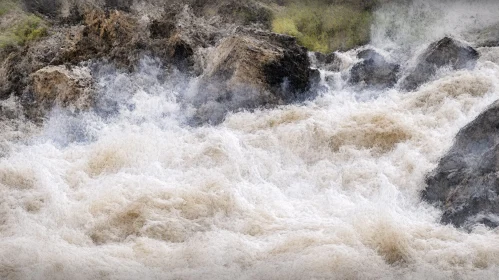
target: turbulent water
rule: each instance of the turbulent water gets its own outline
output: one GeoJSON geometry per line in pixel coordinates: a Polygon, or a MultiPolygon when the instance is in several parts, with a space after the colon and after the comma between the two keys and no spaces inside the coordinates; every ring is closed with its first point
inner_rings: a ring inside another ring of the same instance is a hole
{"type": "MultiPolygon", "coordinates": [[[[78,114],[55,108],[43,127],[37,127],[17,118],[2,123],[0,145],[0,279],[400,279],[492,279],[499,274],[499,231],[479,226],[470,232],[439,224],[440,211],[420,200],[419,193],[425,186],[424,178],[450,146],[456,132],[499,97],[499,50],[481,49],[482,56],[475,70],[439,73],[441,77],[414,92],[355,90],[343,82],[349,66],[354,60],[354,53],[342,54],[346,70],[341,74],[323,73],[325,90],[315,100],[268,110],[230,113],[221,125],[195,127],[187,125],[193,109],[183,102],[195,82],[179,75],[162,78],[160,65],[153,59],[145,57],[138,73],[125,74],[104,65],[96,66],[101,96],[95,111],[78,114]]],[[[409,56],[444,33],[463,38],[470,29],[491,24],[490,9],[499,10],[498,4],[455,3],[435,4],[416,0],[413,5],[386,6],[377,13],[373,44],[394,60],[409,56]],[[405,23],[422,23],[417,34],[408,34],[405,23]]],[[[2,111],[16,116],[16,99],[2,102],[2,111]]]]}

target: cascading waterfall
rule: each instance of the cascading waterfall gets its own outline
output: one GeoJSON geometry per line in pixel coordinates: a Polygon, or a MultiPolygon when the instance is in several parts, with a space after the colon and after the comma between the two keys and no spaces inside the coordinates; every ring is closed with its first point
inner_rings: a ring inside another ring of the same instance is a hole
{"type": "MultiPolygon", "coordinates": [[[[0,279],[430,279],[491,279],[499,273],[499,236],[496,230],[479,226],[468,232],[439,223],[440,210],[420,201],[420,191],[425,188],[424,179],[451,145],[457,132],[499,97],[499,51],[484,48],[476,69],[448,72],[414,92],[358,90],[343,83],[348,67],[340,74],[324,73],[334,78],[323,85],[329,87],[314,100],[275,108],[230,113],[218,126],[189,126],[193,111],[187,100],[193,80],[176,73],[162,79],[162,67],[153,59],[144,57],[137,73],[125,74],[105,65],[96,66],[100,96],[92,112],[76,113],[55,107],[41,129],[18,118],[2,122],[0,141],[0,279]]],[[[415,1],[411,4],[390,4],[377,11],[372,45],[395,60],[407,59],[430,42],[450,34],[466,40],[473,29],[494,24],[499,6],[497,2],[415,1]]],[[[16,116],[16,99],[2,102],[2,110],[16,116]]],[[[355,51],[341,54],[347,66],[355,60],[355,51]]]]}

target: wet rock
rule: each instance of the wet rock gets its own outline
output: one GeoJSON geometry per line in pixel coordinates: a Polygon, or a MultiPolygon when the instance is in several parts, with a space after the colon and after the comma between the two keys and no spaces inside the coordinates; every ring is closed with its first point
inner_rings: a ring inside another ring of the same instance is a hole
{"type": "Polygon", "coordinates": [[[75,109],[82,110],[91,108],[94,90],[92,77],[89,69],[85,67],[55,66],[49,66],[35,72],[32,76],[32,90],[34,97],[35,105],[41,109],[49,109],[57,105],[63,107],[72,107],[75,109]]]}
{"type": "Polygon", "coordinates": [[[447,154],[441,159],[438,166],[426,179],[427,187],[422,193],[422,199],[434,204],[443,210],[442,223],[451,224],[457,227],[464,227],[469,229],[477,224],[484,224],[490,227],[497,227],[499,223],[499,179],[497,175],[499,170],[499,101],[496,101],[493,105],[460,131],[456,137],[454,144],[447,154]]]}
{"type": "Polygon", "coordinates": [[[495,24],[481,29],[475,29],[465,35],[467,40],[473,42],[476,47],[499,47],[499,24],[495,24]]]}
{"type": "Polygon", "coordinates": [[[251,30],[253,31],[244,31],[223,40],[210,55],[210,64],[199,82],[198,91],[193,103],[198,107],[197,122],[202,123],[207,122],[215,124],[221,122],[226,112],[240,109],[285,104],[304,97],[310,83],[312,72],[306,50],[298,45],[293,37],[273,33],[251,30]]]}
{"type": "Polygon", "coordinates": [[[455,70],[464,69],[473,69],[479,57],[479,53],[472,47],[449,37],[445,37],[439,41],[431,44],[426,50],[418,59],[418,64],[405,78],[401,83],[401,87],[405,90],[414,90],[424,83],[429,81],[433,75],[435,75],[438,69],[444,67],[449,67],[455,70]]]}
{"type": "Polygon", "coordinates": [[[384,57],[373,50],[366,50],[359,52],[358,57],[363,60],[353,66],[350,73],[349,83],[366,87],[378,89],[388,88],[394,86],[397,81],[397,77],[400,69],[399,65],[387,62],[384,57]]]}
{"type": "Polygon", "coordinates": [[[321,53],[316,52],[318,53],[314,53],[315,59],[316,67],[323,70],[334,72],[339,72],[341,69],[342,63],[341,59],[338,55],[338,54],[334,52],[326,55],[321,53]]]}

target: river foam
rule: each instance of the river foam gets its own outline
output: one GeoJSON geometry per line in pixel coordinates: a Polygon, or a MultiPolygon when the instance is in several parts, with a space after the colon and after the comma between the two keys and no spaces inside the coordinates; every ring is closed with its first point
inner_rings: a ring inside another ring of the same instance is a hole
{"type": "MultiPolygon", "coordinates": [[[[449,73],[413,92],[403,93],[393,89],[379,92],[357,91],[346,86],[327,91],[312,101],[270,109],[229,113],[219,126],[188,126],[191,108],[180,101],[194,81],[180,77],[160,80],[161,67],[155,60],[145,58],[138,73],[126,74],[104,66],[99,73],[99,85],[102,94],[95,111],[75,115],[62,109],[55,109],[41,129],[22,121],[5,120],[0,140],[3,156],[0,161],[0,279],[493,279],[499,272],[499,231],[480,226],[469,232],[439,224],[440,210],[420,201],[419,192],[425,187],[424,179],[451,145],[456,132],[498,98],[499,69],[492,51],[487,51],[489,59],[482,58],[475,70],[449,73]]],[[[11,108],[13,100],[7,100],[2,106],[11,108]]]]}

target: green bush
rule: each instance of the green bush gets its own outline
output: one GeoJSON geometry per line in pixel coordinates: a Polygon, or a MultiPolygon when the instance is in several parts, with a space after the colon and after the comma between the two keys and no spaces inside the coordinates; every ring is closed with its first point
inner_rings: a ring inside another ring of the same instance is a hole
{"type": "Polygon", "coordinates": [[[21,23],[15,26],[13,31],[17,39],[19,44],[24,45],[26,42],[35,40],[44,36],[47,34],[47,29],[44,21],[40,18],[34,15],[30,15],[24,19],[21,23]]]}
{"type": "Polygon", "coordinates": [[[46,35],[47,33],[47,27],[45,22],[40,18],[35,15],[23,15],[23,19],[17,22],[12,26],[5,30],[0,30],[0,48],[12,45],[23,45],[30,41],[38,39],[46,35]]]}
{"type": "Polygon", "coordinates": [[[368,43],[370,34],[371,14],[368,10],[362,9],[354,6],[334,4],[325,5],[317,2],[305,4],[301,3],[293,3],[276,14],[272,23],[272,28],[274,32],[286,34],[296,37],[299,43],[308,49],[325,53],[338,50],[347,50],[360,45],[368,43]]]}

